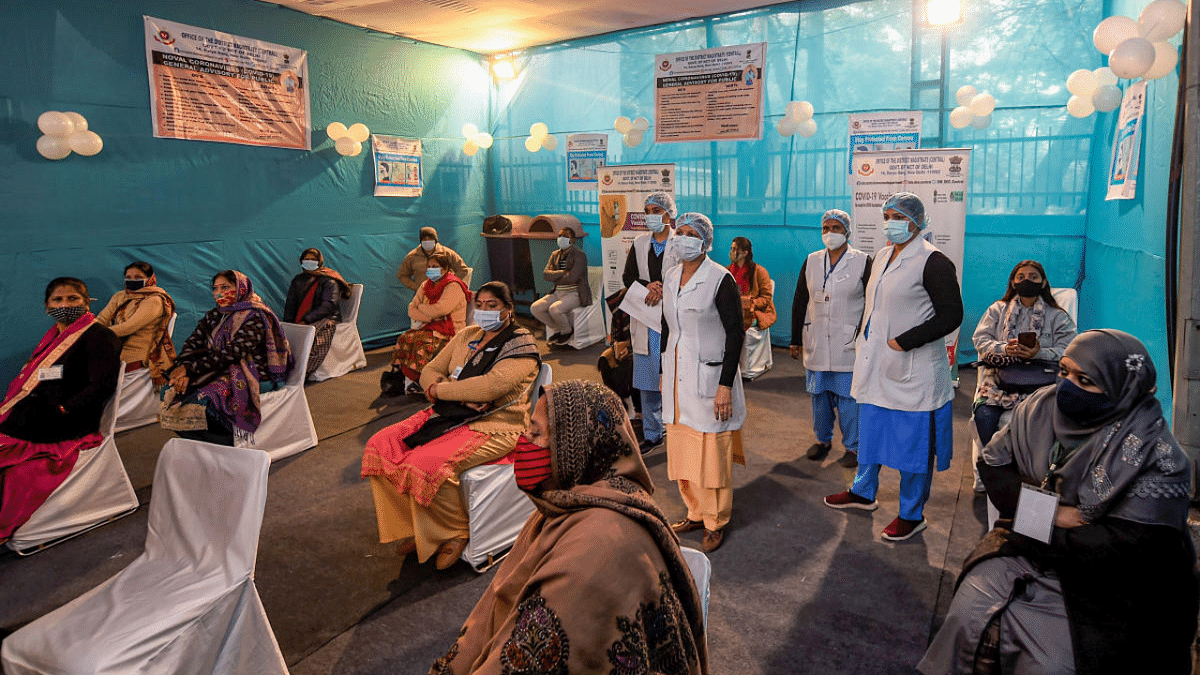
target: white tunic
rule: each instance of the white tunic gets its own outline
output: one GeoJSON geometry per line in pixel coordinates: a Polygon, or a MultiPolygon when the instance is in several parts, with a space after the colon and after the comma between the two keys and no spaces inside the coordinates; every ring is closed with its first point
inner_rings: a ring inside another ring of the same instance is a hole
{"type": "MultiPolygon", "coordinates": [[[[650,253],[653,234],[648,233],[635,238],[628,255],[634,255],[638,268],[639,279],[650,279],[650,273],[647,260],[650,253]]],[[[648,334],[648,326],[631,317],[630,322],[632,349],[635,354],[644,355],[649,355],[648,334]]],[[[664,278],[669,269],[680,262],[676,256],[672,244],[673,231],[667,230],[671,233],[664,242],[665,246],[661,271],[664,278]]],[[[652,326],[655,331],[659,330],[660,326],[652,326]]]]}
{"type": "Polygon", "coordinates": [[[855,336],[863,315],[865,298],[862,280],[868,257],[866,253],[847,246],[836,266],[831,269],[828,249],[822,249],[809,254],[805,264],[806,280],[809,296],[803,329],[803,361],[806,371],[850,372],[854,369],[855,351],[855,336]]]}

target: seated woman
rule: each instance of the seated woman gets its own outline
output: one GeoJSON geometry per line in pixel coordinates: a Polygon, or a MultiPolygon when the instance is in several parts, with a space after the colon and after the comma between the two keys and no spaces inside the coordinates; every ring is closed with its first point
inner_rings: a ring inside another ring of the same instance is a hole
{"type": "Polygon", "coordinates": [[[308,248],[303,251],[300,258],[302,272],[294,277],[290,285],[285,303],[283,322],[314,326],[316,333],[306,367],[306,376],[311,375],[321,365],[328,353],[337,323],[341,320],[339,300],[349,298],[351,293],[350,286],[338,272],[324,266],[323,256],[317,248],[308,248]]]}
{"type": "Polygon", "coordinates": [[[751,242],[747,238],[738,236],[733,239],[730,250],[730,258],[731,264],[727,267],[738,286],[742,302],[744,329],[754,327],[764,331],[776,322],[777,316],[772,295],[773,287],[767,270],[754,262],[751,242]]]}
{"type": "Polygon", "coordinates": [[[483,285],[475,296],[475,325],[462,328],[421,372],[420,383],[433,406],[377,433],[368,441],[362,461],[362,477],[370,479],[375,502],[381,543],[400,540],[398,553],[402,557],[415,550],[423,563],[437,552],[436,565],[439,570],[451,566],[463,552],[469,536],[468,518],[459,493],[458,475],[467,469],[504,457],[512,451],[527,422],[530,388],[540,367],[540,357],[534,336],[513,321],[515,313],[511,292],[505,283],[494,281],[483,285]]]}
{"type": "Polygon", "coordinates": [[[31,356],[9,387],[0,407],[0,544],[8,539],[70,474],[81,450],[98,447],[103,441],[99,428],[105,405],[116,390],[120,368],[120,340],[107,328],[99,324],[88,310],[89,291],[82,281],[67,276],[53,279],[45,290],[45,311],[57,322],[38,343],[31,356]]]}
{"type": "Polygon", "coordinates": [[[124,289],[114,294],[106,306],[96,317],[98,323],[109,328],[122,341],[121,360],[125,362],[126,373],[147,368],[154,386],[160,387],[166,383],[166,376],[175,358],[175,349],[168,331],[170,321],[175,312],[175,305],[170,295],[158,286],[153,267],[146,262],[136,261],[127,266],[124,272],[124,289]]]}
{"type": "Polygon", "coordinates": [[[1082,332],[1062,354],[1058,386],[1040,389],[1016,406],[1011,423],[994,436],[978,465],[991,501],[998,507],[1001,519],[967,560],[946,620],[917,669],[923,673],[1133,673],[1149,669],[1157,673],[1191,673],[1190,647],[1196,635],[1198,603],[1195,552],[1186,526],[1193,464],[1171,434],[1156,396],[1156,370],[1144,346],[1135,337],[1114,329],[1082,332]],[[1018,522],[1031,521],[1043,528],[1049,543],[1014,532],[1018,522]],[[1039,485],[1055,494],[1043,495],[1027,487],[1039,485]]]}
{"type": "Polygon", "coordinates": [[[544,279],[554,283],[554,288],[549,294],[532,303],[529,311],[553,333],[547,339],[547,343],[555,347],[568,344],[574,331],[570,313],[577,308],[591,306],[592,299],[588,275],[588,260],[585,252],[576,245],[575,231],[568,227],[562,227],[558,233],[557,242],[558,249],[551,254],[543,273],[544,279]]]}
{"type": "Polygon", "coordinates": [[[406,331],[399,336],[393,353],[392,366],[401,370],[407,378],[413,381],[408,393],[421,393],[420,386],[417,382],[423,369],[457,333],[465,327],[467,303],[471,301],[471,294],[465,283],[451,271],[449,260],[443,252],[429,255],[425,272],[427,279],[417,290],[408,308],[409,318],[420,326],[406,331]]]}
{"type": "Polygon", "coordinates": [[[515,455],[516,481],[537,507],[447,654],[434,663],[431,674],[500,673],[707,673],[708,665],[702,604],[689,570],[667,520],[651,496],[653,485],[624,409],[615,394],[598,383],[574,380],[547,386],[515,455]]]}
{"type": "Polygon", "coordinates": [[[1019,384],[1004,376],[1004,369],[1027,368],[1033,360],[1042,361],[1048,369],[1056,366],[1068,344],[1076,337],[1076,324],[1054,299],[1042,265],[1034,260],[1024,260],[1011,270],[1005,295],[989,307],[973,334],[973,342],[979,356],[978,382],[974,410],[974,419],[979,435],[981,447],[988,444],[999,427],[999,420],[1004,411],[1012,409],[1039,387],[1054,383],[1053,373],[1044,381],[1030,380],[1030,384],[1019,384]]]}
{"type": "Polygon", "coordinates": [[[251,440],[261,421],[260,394],[282,388],[294,365],[293,355],[278,319],[253,290],[250,280],[241,272],[226,269],[212,278],[212,293],[217,306],[204,315],[184,344],[169,375],[170,386],[164,389],[161,425],[187,438],[232,446],[235,437],[251,440]]]}

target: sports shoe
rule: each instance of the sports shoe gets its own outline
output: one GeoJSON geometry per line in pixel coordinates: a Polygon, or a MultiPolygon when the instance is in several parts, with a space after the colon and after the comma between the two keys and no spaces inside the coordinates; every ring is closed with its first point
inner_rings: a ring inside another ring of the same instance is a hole
{"type": "Polygon", "coordinates": [[[891,541],[905,541],[926,528],[927,524],[926,520],[922,519],[918,521],[908,520],[897,517],[883,530],[881,535],[884,540],[891,541]]]}
{"type": "Polygon", "coordinates": [[[685,518],[671,524],[671,528],[675,533],[680,534],[685,533],[704,528],[704,524],[703,521],[695,521],[685,518]]]}
{"type": "Polygon", "coordinates": [[[662,444],[662,439],[656,441],[644,440],[639,444],[639,448],[642,455],[646,455],[650,453],[660,445],[662,444]]]}
{"type": "Polygon", "coordinates": [[[702,541],[702,551],[706,553],[711,553],[721,546],[724,538],[725,528],[722,528],[716,531],[705,529],[702,541]]]}
{"type": "Polygon", "coordinates": [[[824,502],[827,506],[837,509],[856,509],[872,511],[878,508],[878,503],[874,500],[869,500],[854,493],[849,490],[843,492],[825,497],[824,502]]]}
{"type": "Polygon", "coordinates": [[[810,460],[819,461],[823,460],[828,455],[832,448],[832,444],[826,444],[818,442],[809,447],[805,454],[805,457],[810,460]]]}
{"type": "Polygon", "coordinates": [[[859,464],[857,454],[857,452],[848,451],[838,460],[838,464],[842,467],[847,468],[857,468],[859,464]]]}

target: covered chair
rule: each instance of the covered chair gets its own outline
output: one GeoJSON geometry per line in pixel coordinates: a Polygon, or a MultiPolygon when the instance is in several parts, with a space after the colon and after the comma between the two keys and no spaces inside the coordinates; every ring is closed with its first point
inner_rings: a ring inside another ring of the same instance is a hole
{"type": "Polygon", "coordinates": [[[266,495],[270,458],[263,452],[242,450],[178,438],[167,441],[158,461],[144,553],[121,572],[75,600],[29,624],[7,638],[0,649],[0,658],[6,675],[168,673],[175,675],[282,675],[288,672],[252,579],[266,495]]]}
{"type": "Polygon", "coordinates": [[[710,596],[711,563],[705,554],[701,551],[693,548],[680,546],[680,549],[691,573],[701,601],[706,631],[708,622],[708,608],[710,596]]]}
{"type": "MultiPolygon", "coordinates": [[[[588,271],[588,281],[592,291],[593,303],[586,307],[579,307],[571,312],[571,318],[573,326],[573,333],[571,339],[565,344],[577,350],[584,349],[606,338],[607,334],[603,308],[603,268],[598,266],[589,266],[588,271]]],[[[555,332],[547,326],[544,337],[548,338],[555,332]]]]}
{"type": "MultiPolygon", "coordinates": [[[[746,379],[753,380],[765,373],[773,367],[773,355],[769,328],[760,329],[756,326],[746,329],[740,363],[741,376],[746,379]]],[[[770,292],[773,296],[775,283],[772,279],[770,292]]]]}
{"type": "Polygon", "coordinates": [[[304,389],[305,366],[315,339],[315,327],[284,323],[282,327],[291,349],[295,364],[283,388],[260,395],[261,421],[258,428],[249,439],[237,437],[234,445],[239,448],[252,448],[266,451],[274,461],[301,452],[317,445],[318,439],[304,389]]]}
{"type": "MultiPolygon", "coordinates": [[[[122,387],[122,396],[119,406],[120,414],[116,421],[116,432],[121,432],[153,423],[158,421],[161,404],[157,389],[153,384],[148,367],[124,375],[124,383],[122,387]]],[[[172,337],[178,314],[171,315],[167,328],[168,340],[172,337]]]]}
{"type": "Polygon", "coordinates": [[[329,350],[323,362],[313,373],[309,379],[317,382],[339,377],[353,371],[366,366],[367,362],[356,322],[364,290],[363,284],[350,284],[351,296],[341,302],[341,320],[336,326],[329,350]]]}

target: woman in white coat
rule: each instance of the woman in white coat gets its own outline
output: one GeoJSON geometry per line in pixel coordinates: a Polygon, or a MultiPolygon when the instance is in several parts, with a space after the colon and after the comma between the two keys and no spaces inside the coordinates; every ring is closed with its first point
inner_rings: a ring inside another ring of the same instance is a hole
{"type": "Polygon", "coordinates": [[[830,508],[875,510],[880,467],[885,464],[901,472],[899,516],[883,530],[882,537],[890,541],[904,541],[927,527],[922,510],[929,497],[933,471],[949,469],[953,446],[951,401],[953,393],[944,337],[959,328],[964,313],[954,263],[918,233],[927,226],[923,204],[915,194],[899,192],[882,206],[888,243],[874,259],[865,293],[865,309],[856,347],[852,394],[859,404],[859,466],[850,490],[824,498],[830,508]]]}
{"type": "Polygon", "coordinates": [[[682,263],[663,273],[662,372],[663,417],[667,427],[668,478],[678,481],[680,493],[688,511],[686,517],[671,526],[677,534],[704,528],[702,548],[707,553],[721,546],[732,509],[732,462],[745,464],[740,431],[746,417],[745,399],[738,368],[744,336],[740,295],[736,283],[726,268],[708,258],[705,252],[712,249],[713,225],[705,215],[688,212],[678,218],[674,246],[682,263]]]}

